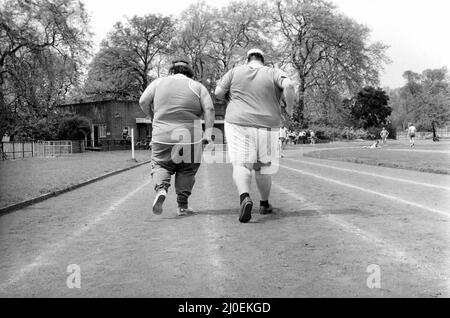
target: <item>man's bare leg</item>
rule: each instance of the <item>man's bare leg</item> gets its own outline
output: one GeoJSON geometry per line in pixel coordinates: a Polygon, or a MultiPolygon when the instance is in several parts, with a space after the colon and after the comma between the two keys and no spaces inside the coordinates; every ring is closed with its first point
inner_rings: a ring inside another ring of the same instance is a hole
{"type": "Polygon", "coordinates": [[[250,193],[250,190],[252,178],[252,171],[246,167],[245,166],[236,164],[237,165],[233,165],[233,177],[234,181],[239,193],[239,195],[241,195],[245,193],[250,193]]]}
{"type": "Polygon", "coordinates": [[[260,171],[256,171],[255,174],[255,178],[257,186],[258,189],[261,197],[260,206],[260,214],[264,215],[273,213],[273,209],[272,207],[269,203],[269,199],[272,185],[272,175],[268,174],[264,174],[260,171]]]}
{"type": "Polygon", "coordinates": [[[272,176],[267,174],[262,174],[261,171],[256,171],[255,174],[255,178],[257,186],[258,189],[261,197],[261,201],[268,201],[269,199],[270,194],[272,185],[272,176]]]}

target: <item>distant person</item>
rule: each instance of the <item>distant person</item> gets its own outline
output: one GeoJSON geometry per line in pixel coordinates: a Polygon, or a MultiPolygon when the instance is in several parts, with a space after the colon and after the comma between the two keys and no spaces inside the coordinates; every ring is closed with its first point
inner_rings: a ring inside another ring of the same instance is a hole
{"type": "Polygon", "coordinates": [[[291,145],[295,144],[295,132],[293,131],[289,131],[288,135],[289,139],[289,144],[291,145]]]}
{"type": "Polygon", "coordinates": [[[286,111],[292,116],[295,97],[295,91],[291,81],[281,69],[264,66],[264,53],[258,49],[252,49],[247,54],[247,64],[235,67],[226,73],[218,84],[215,93],[218,99],[225,99],[227,95],[229,99],[225,119],[225,134],[228,142],[229,154],[233,167],[233,176],[240,198],[239,220],[242,224],[249,222],[252,216],[253,202],[250,197],[250,189],[253,171],[255,171],[255,179],[260,195],[260,214],[269,214],[273,212],[273,207],[269,204],[269,200],[272,184],[272,175],[276,172],[270,168],[278,162],[279,158],[278,151],[280,138],[287,139],[286,127],[281,132],[282,122],[282,103],[281,99],[284,94],[286,105],[286,111]]]}
{"type": "Polygon", "coordinates": [[[312,145],[316,144],[316,137],[315,132],[311,130],[310,132],[310,136],[311,144],[314,144],[312,145]]]}
{"type": "Polygon", "coordinates": [[[195,211],[189,206],[188,201],[195,183],[195,177],[200,165],[202,154],[202,143],[212,143],[211,136],[215,118],[215,112],[213,103],[207,89],[200,83],[193,80],[193,71],[186,60],[179,59],[173,61],[169,71],[169,76],[157,79],[150,84],[140,98],[140,105],[143,111],[148,114],[153,114],[152,149],[152,177],[155,185],[156,197],[153,204],[153,213],[158,215],[163,212],[163,204],[167,196],[167,192],[171,184],[171,176],[175,174],[175,188],[178,206],[177,213],[180,217],[191,214],[195,211]],[[205,124],[205,132],[203,133],[201,124],[202,116],[204,116],[205,124]]]}
{"type": "Polygon", "coordinates": [[[284,156],[284,151],[286,147],[288,140],[288,132],[287,128],[283,126],[283,127],[280,128],[279,133],[279,154],[280,158],[283,158],[284,156]]]}
{"type": "Polygon", "coordinates": [[[300,137],[302,142],[302,144],[306,144],[306,138],[307,134],[306,131],[302,130],[300,133],[300,137]]]}
{"type": "Polygon", "coordinates": [[[380,140],[375,140],[377,141],[372,144],[373,145],[367,146],[363,146],[364,149],[372,149],[381,148],[380,144],[380,140]]]}
{"type": "Polygon", "coordinates": [[[389,132],[385,129],[387,128],[383,128],[380,134],[381,137],[384,145],[387,143],[387,139],[389,135],[389,132]]]}
{"type": "Polygon", "coordinates": [[[129,135],[128,127],[125,127],[122,132],[122,138],[124,139],[128,139],[129,135]]]}
{"type": "Polygon", "coordinates": [[[414,123],[409,123],[408,131],[408,135],[410,139],[410,148],[414,148],[415,147],[415,143],[416,131],[417,133],[416,127],[412,124],[414,123]]]}
{"type": "Polygon", "coordinates": [[[298,131],[295,132],[295,137],[294,141],[295,145],[299,144],[300,142],[300,132],[298,131]]]}

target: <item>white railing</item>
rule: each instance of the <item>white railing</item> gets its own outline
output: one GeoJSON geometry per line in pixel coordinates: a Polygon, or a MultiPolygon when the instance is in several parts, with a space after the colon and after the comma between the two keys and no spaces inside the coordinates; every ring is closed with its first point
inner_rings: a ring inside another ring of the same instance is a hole
{"type": "Polygon", "coordinates": [[[50,157],[70,155],[73,152],[72,141],[41,141],[34,143],[35,148],[34,149],[34,153],[39,157],[50,157]]]}

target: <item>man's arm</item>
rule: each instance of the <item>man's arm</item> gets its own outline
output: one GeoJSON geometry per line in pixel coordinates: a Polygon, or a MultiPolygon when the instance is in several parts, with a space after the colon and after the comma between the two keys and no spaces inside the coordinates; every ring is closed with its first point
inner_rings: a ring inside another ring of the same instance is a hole
{"type": "Polygon", "coordinates": [[[292,116],[293,114],[295,99],[295,91],[294,86],[291,80],[287,78],[285,78],[282,83],[283,91],[284,98],[286,103],[286,110],[289,115],[292,116]]]}
{"type": "Polygon", "coordinates": [[[202,85],[201,88],[201,94],[200,98],[201,104],[203,111],[205,123],[205,133],[204,138],[208,143],[212,141],[211,136],[212,136],[215,119],[215,110],[213,102],[209,93],[206,88],[202,85]]]}
{"type": "Polygon", "coordinates": [[[231,82],[233,74],[233,70],[229,70],[217,84],[216,88],[215,93],[216,98],[220,100],[226,100],[231,86],[231,82]]]}
{"type": "Polygon", "coordinates": [[[285,72],[279,69],[274,69],[274,81],[280,90],[281,89],[283,92],[283,98],[286,105],[286,111],[291,117],[293,114],[294,107],[295,101],[295,91],[294,86],[292,82],[288,77],[285,72]]]}
{"type": "Polygon", "coordinates": [[[225,98],[227,93],[228,92],[221,87],[222,86],[217,85],[215,92],[215,97],[216,95],[217,99],[221,100],[225,100],[225,98]]]}
{"type": "Polygon", "coordinates": [[[148,86],[142,95],[140,99],[139,104],[142,110],[145,114],[151,118],[153,118],[154,112],[153,99],[154,99],[157,83],[158,80],[155,80],[148,86]]]}

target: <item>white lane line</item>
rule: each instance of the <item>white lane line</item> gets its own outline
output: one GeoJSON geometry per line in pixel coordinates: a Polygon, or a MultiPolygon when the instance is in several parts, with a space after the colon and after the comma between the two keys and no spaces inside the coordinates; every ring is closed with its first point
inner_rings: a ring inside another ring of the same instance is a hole
{"type": "MultiPolygon", "coordinates": [[[[218,297],[224,297],[226,293],[223,282],[227,280],[230,276],[224,264],[224,260],[221,252],[220,245],[217,240],[221,226],[221,224],[217,224],[217,217],[207,216],[206,219],[202,225],[202,229],[206,234],[206,239],[202,240],[205,250],[203,254],[207,258],[213,269],[209,271],[205,278],[208,279],[208,283],[210,286],[211,290],[215,290],[220,296],[218,297]]],[[[207,168],[203,170],[205,173],[204,183],[203,185],[206,190],[205,196],[209,205],[212,203],[209,198],[215,197],[211,190],[214,188],[214,181],[210,175],[209,170],[207,168]]]]}
{"type": "Polygon", "coordinates": [[[443,186],[420,182],[410,180],[401,178],[391,177],[379,174],[372,173],[366,172],[345,168],[343,168],[316,163],[309,162],[305,160],[301,160],[288,158],[284,158],[287,160],[315,166],[342,171],[355,173],[368,176],[386,179],[389,180],[412,184],[422,186],[434,188],[447,191],[450,191],[450,187],[443,186]]]}
{"type": "Polygon", "coordinates": [[[350,188],[364,192],[379,196],[401,203],[419,208],[434,213],[438,214],[445,217],[450,218],[450,213],[448,212],[432,208],[419,204],[399,198],[394,196],[371,190],[354,185],[346,183],[333,179],[325,177],[312,173],[280,164],[279,166],[285,169],[293,171],[301,174],[306,175],[322,180],[326,181],[330,183],[333,183],[350,188]]]}
{"type": "MultiPolygon", "coordinates": [[[[347,232],[358,237],[368,243],[381,249],[381,253],[395,259],[399,262],[410,265],[415,268],[423,270],[427,272],[425,277],[429,278],[430,274],[436,278],[448,280],[449,278],[439,270],[436,270],[434,265],[430,263],[419,262],[419,261],[404,251],[389,244],[372,233],[365,231],[350,223],[343,220],[337,216],[328,214],[319,206],[311,203],[309,207],[317,211],[317,214],[325,218],[330,222],[340,227],[347,232]]],[[[293,198],[304,203],[308,201],[298,194],[275,183],[272,184],[282,192],[287,194],[293,198]]]]}
{"type": "Polygon", "coordinates": [[[384,149],[387,151],[408,152],[412,152],[429,153],[447,154],[450,154],[450,151],[440,150],[434,150],[416,149],[384,149]]]}
{"type": "Polygon", "coordinates": [[[85,226],[74,232],[63,241],[50,245],[43,253],[38,256],[29,264],[22,267],[7,280],[0,285],[0,290],[4,290],[22,279],[35,269],[47,263],[50,258],[59,251],[68,245],[68,243],[79,237],[88,231],[94,226],[102,221],[116,211],[118,207],[131,198],[153,181],[149,180],[137,188],[112,204],[108,209],[95,218],[85,226]]]}

